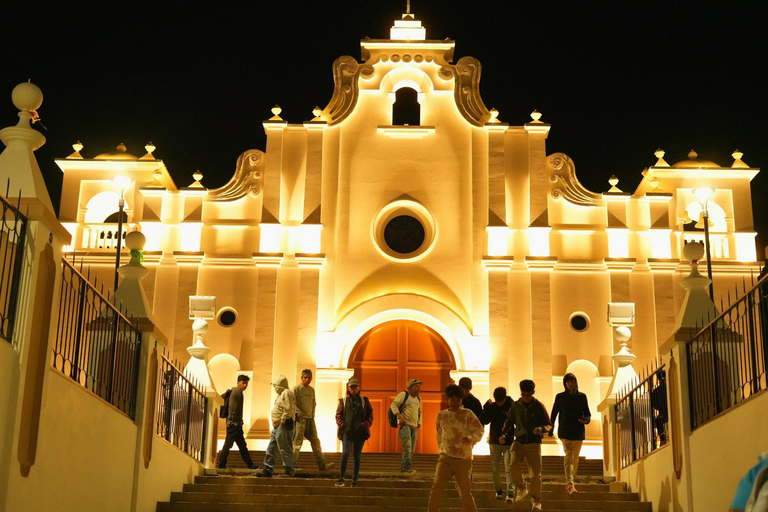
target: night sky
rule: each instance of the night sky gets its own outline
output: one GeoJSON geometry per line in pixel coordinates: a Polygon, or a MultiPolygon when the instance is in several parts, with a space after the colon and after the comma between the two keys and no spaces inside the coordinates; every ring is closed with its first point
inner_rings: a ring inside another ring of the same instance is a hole
{"type": "MultiPolygon", "coordinates": [[[[62,176],[52,159],[67,157],[78,138],[84,145],[87,159],[125,142],[129,152],[140,156],[151,139],[179,187],[191,184],[193,171],[201,170],[205,187],[214,188],[225,184],[233,174],[238,155],[247,149],[266,149],[262,121],[271,116],[270,107],[279,104],[288,123],[309,121],[314,106],[326,107],[333,90],[331,64],[341,54],[360,58],[360,38],[388,39],[390,26],[405,10],[405,0],[305,1],[221,1],[193,9],[191,2],[18,2],[2,7],[0,37],[0,127],[17,123],[9,92],[28,77],[42,89],[46,99],[39,111],[48,143],[36,153],[56,206],[62,176]]],[[[768,46],[762,0],[752,2],[588,1],[498,0],[494,1],[412,0],[412,10],[427,29],[427,38],[456,40],[455,61],[464,55],[478,58],[483,66],[480,87],[486,107],[500,110],[500,120],[515,126],[529,121],[532,109],[538,109],[552,126],[547,145],[548,153],[564,152],[574,159],[579,180],[592,191],[606,192],[610,175],[618,175],[623,191],[634,191],[643,168],[655,164],[654,150],[662,147],[670,164],[685,158],[690,149],[726,167],[732,163],[731,153],[738,147],[748,165],[765,169],[752,183],[758,245],[768,243],[768,130],[767,113],[768,46]]]]}

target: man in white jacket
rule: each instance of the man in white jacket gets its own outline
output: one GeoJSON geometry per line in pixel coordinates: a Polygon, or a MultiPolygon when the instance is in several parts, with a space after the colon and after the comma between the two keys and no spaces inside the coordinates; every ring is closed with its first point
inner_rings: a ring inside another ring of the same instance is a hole
{"type": "Polygon", "coordinates": [[[484,433],[484,429],[477,417],[472,411],[461,406],[462,400],[464,395],[460,387],[454,384],[449,384],[445,390],[448,400],[449,408],[438,413],[436,420],[436,435],[439,454],[434,483],[429,496],[428,512],[439,512],[441,509],[443,494],[452,476],[455,477],[456,483],[463,506],[464,512],[476,512],[477,508],[470,490],[470,477],[472,466],[472,451],[473,445],[480,441],[484,433]]]}
{"type": "Polygon", "coordinates": [[[285,474],[295,476],[293,449],[293,434],[295,411],[295,397],[288,384],[287,378],[281,374],[273,380],[272,384],[277,394],[271,413],[271,420],[273,428],[270,435],[270,440],[264,457],[264,470],[256,475],[260,477],[271,477],[274,471],[274,467],[278,457],[278,450],[282,457],[285,474]]]}

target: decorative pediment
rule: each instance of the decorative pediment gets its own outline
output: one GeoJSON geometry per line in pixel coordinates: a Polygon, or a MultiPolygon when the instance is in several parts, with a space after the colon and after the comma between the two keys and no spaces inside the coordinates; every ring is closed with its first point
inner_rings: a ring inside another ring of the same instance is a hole
{"type": "Polygon", "coordinates": [[[441,67],[439,71],[439,77],[445,80],[455,79],[454,94],[456,104],[463,117],[471,124],[475,126],[482,126],[493,118],[483,102],[480,95],[479,86],[481,67],[480,61],[472,57],[462,57],[456,64],[441,67]]]}
{"type": "Polygon", "coordinates": [[[331,126],[338,124],[348,117],[356,105],[359,95],[358,81],[361,75],[365,77],[371,77],[374,72],[373,66],[358,63],[352,56],[343,56],[336,59],[333,64],[334,86],[334,93],[328,105],[322,112],[322,118],[331,126]]]}
{"type": "Polygon", "coordinates": [[[573,204],[580,206],[599,206],[605,204],[601,194],[590,191],[581,184],[576,176],[574,163],[568,156],[562,153],[554,153],[548,157],[547,161],[549,166],[550,188],[551,196],[556,199],[563,198],[573,204]]]}
{"type": "Polygon", "coordinates": [[[259,150],[254,149],[242,153],[237,162],[236,170],[231,180],[221,188],[215,189],[209,191],[209,198],[214,201],[233,201],[242,198],[249,194],[253,196],[258,196],[262,191],[263,186],[265,161],[266,154],[259,150]]]}

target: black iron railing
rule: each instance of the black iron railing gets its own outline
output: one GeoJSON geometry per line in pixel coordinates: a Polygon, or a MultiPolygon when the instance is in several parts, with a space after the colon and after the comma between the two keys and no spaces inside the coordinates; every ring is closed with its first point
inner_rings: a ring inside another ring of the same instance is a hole
{"type": "Polygon", "coordinates": [[[0,219],[0,336],[8,342],[12,342],[18,298],[18,294],[21,277],[25,238],[28,221],[26,216],[17,208],[7,201],[9,182],[7,186],[5,196],[0,196],[0,207],[2,211],[2,219],[0,219]]]}
{"type": "Polygon", "coordinates": [[[621,467],[625,467],[668,442],[668,405],[665,366],[659,366],[657,362],[621,393],[615,406],[616,420],[619,427],[619,438],[621,467]]]}
{"type": "Polygon", "coordinates": [[[721,314],[714,319],[705,319],[686,345],[691,424],[693,430],[713,419],[717,415],[767,388],[766,371],[768,364],[768,275],[748,290],[743,284],[742,296],[726,309],[721,302],[721,314]]]}
{"type": "Polygon", "coordinates": [[[180,370],[181,366],[163,355],[161,361],[158,390],[156,432],[158,436],[173,444],[198,461],[204,462],[204,449],[206,429],[207,401],[205,395],[193,381],[180,370]]]}
{"type": "Polygon", "coordinates": [[[105,294],[89,282],[89,274],[85,275],[63,259],[61,293],[56,343],[54,349],[53,366],[133,419],[135,415],[138,377],[141,348],[141,333],[124,314],[112,304],[105,294]]]}

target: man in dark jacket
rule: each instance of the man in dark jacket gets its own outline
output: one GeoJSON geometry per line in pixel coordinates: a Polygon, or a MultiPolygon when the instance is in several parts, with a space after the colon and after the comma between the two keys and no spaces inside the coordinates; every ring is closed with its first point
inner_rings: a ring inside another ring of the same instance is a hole
{"type": "Polygon", "coordinates": [[[463,377],[459,380],[458,384],[464,395],[461,406],[472,411],[479,420],[482,416],[483,407],[480,401],[471,393],[472,385],[472,380],[467,377],[463,377]]]}
{"type": "Polygon", "coordinates": [[[543,434],[551,430],[551,423],[547,412],[543,404],[534,398],[535,384],[532,380],[524,380],[520,382],[521,399],[513,403],[498,442],[503,443],[514,434],[514,441],[511,448],[511,457],[510,464],[513,481],[516,488],[516,499],[507,501],[520,501],[530,498],[532,502],[534,510],[541,510],[541,443],[543,434]],[[523,460],[527,461],[531,474],[531,486],[528,493],[523,494],[524,484],[521,467],[523,460]]]}
{"type": "Polygon", "coordinates": [[[566,491],[570,493],[577,492],[573,482],[577,472],[580,451],[585,435],[585,425],[590,422],[591,416],[586,395],[578,391],[578,383],[574,374],[568,373],[562,378],[565,391],[556,395],[551,420],[553,425],[559,414],[558,437],[562,440],[565,454],[564,465],[566,484],[566,491]]]}
{"type": "Polygon", "coordinates": [[[507,394],[505,387],[497,387],[493,393],[494,401],[488,400],[483,407],[481,422],[485,425],[490,423],[490,430],[488,438],[494,486],[497,499],[504,499],[504,493],[501,482],[501,463],[503,459],[506,478],[506,496],[514,500],[514,489],[510,469],[510,447],[513,439],[506,439],[504,444],[500,443],[499,439],[502,434],[502,430],[513,401],[507,394]]]}
{"type": "Polygon", "coordinates": [[[248,386],[250,378],[245,375],[239,375],[236,387],[232,388],[228,400],[228,415],[226,421],[226,438],[220,453],[218,468],[225,470],[230,449],[232,448],[233,444],[237,444],[241,455],[248,468],[254,470],[260,467],[252,462],[243,433],[243,392],[248,386]]]}

